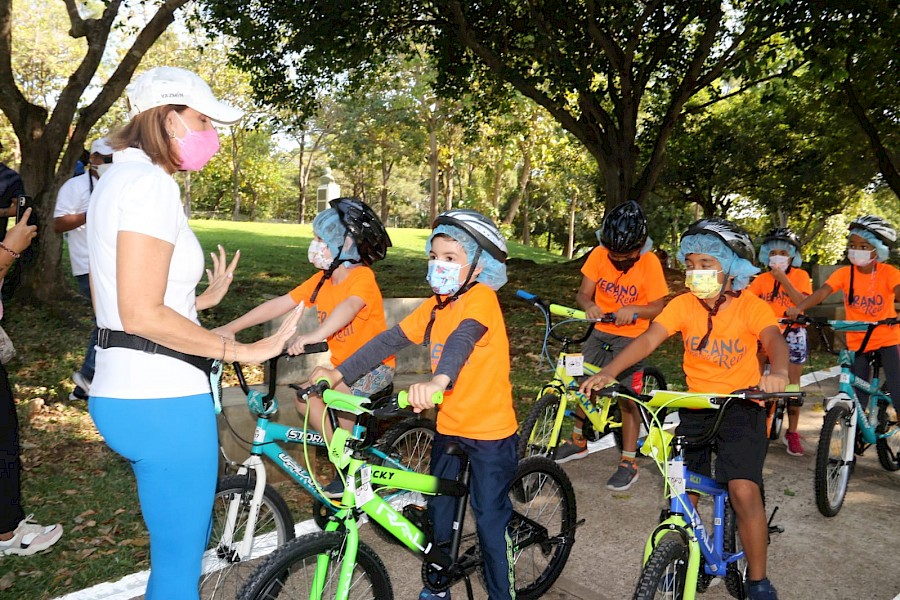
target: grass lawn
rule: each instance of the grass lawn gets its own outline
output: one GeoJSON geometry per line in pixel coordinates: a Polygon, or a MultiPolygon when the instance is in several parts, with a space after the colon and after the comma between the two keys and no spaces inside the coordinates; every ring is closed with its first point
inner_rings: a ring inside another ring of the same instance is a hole
{"type": "MultiPolygon", "coordinates": [[[[18,356],[8,366],[17,399],[22,441],[24,507],[41,523],[63,522],[67,531],[50,553],[29,557],[0,557],[0,600],[51,598],[104,581],[113,580],[149,566],[149,550],[129,465],[107,448],[95,430],[84,401],[69,402],[70,374],[80,366],[91,323],[89,305],[73,290],[44,306],[7,304],[3,325],[18,348],[18,356]]],[[[305,225],[194,221],[193,226],[205,250],[212,251],[218,242],[230,252],[240,249],[243,255],[230,291],[222,305],[201,315],[205,326],[221,325],[270,297],[285,293],[314,273],[306,257],[312,227],[305,225]]],[[[510,338],[515,396],[519,418],[523,421],[548,368],[538,359],[544,330],[541,314],[514,296],[517,289],[526,289],[550,301],[572,305],[581,279],[579,260],[571,262],[513,243],[508,271],[510,281],[500,292],[510,338]]],[[[391,229],[393,244],[387,259],[374,267],[385,297],[423,297],[431,293],[425,281],[424,230],[391,229]]],[[[683,387],[680,344],[671,339],[648,360],[662,369],[672,387],[683,387]]],[[[241,333],[244,342],[259,338],[259,328],[241,333]]],[[[832,363],[826,356],[817,363],[832,363]]],[[[679,275],[672,273],[673,284],[679,275]]]]}

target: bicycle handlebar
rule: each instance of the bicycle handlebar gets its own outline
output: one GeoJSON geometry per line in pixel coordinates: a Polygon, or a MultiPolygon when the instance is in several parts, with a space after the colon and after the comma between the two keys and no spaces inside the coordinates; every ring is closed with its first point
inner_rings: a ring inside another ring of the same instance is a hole
{"type": "MultiPolygon", "coordinates": [[[[263,399],[267,402],[275,397],[275,392],[277,376],[277,364],[280,359],[284,358],[288,359],[305,354],[314,354],[328,351],[328,346],[326,341],[307,344],[304,348],[304,352],[300,355],[291,355],[285,352],[273,357],[268,360],[269,373],[268,382],[268,390],[263,399]]],[[[232,365],[241,388],[245,395],[251,391],[242,372],[242,365],[238,362],[233,362],[232,365]]]]}

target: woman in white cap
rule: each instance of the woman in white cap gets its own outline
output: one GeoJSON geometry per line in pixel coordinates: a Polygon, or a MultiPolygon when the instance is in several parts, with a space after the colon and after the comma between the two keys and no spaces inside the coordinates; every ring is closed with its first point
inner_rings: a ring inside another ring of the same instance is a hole
{"type": "Polygon", "coordinates": [[[197,599],[202,553],[207,543],[217,472],[217,431],[209,377],[210,359],[258,363],[280,353],[295,329],[299,314],[290,315],[276,334],[249,345],[230,340],[200,326],[196,311],[217,305],[227,291],[239,256],[228,263],[223,248],[213,258],[207,290],[197,296],[195,289],[204,271],[203,253],[183,210],[178,183],[171,176],[178,170],[199,171],[217,151],[220,143],[212,121],[229,124],[240,120],[243,112],[216,100],[207,84],[192,71],[162,66],[143,73],[126,89],[132,120],[110,138],[115,162],[96,186],[88,213],[90,270],[99,332],[95,374],[90,391],[89,412],[110,447],[133,464],[144,519],[150,533],[151,573],[146,593],[147,600],[197,599]]]}

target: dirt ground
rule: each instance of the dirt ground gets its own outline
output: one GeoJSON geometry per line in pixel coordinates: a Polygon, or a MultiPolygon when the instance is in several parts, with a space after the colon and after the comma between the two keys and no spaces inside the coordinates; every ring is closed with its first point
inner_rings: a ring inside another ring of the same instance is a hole
{"type": "MultiPolygon", "coordinates": [[[[823,415],[819,400],[829,386],[806,389],[813,397],[802,406],[799,430],[804,439],[807,454],[801,458],[788,455],[780,442],[772,441],[765,468],[768,508],[779,507],[774,523],[782,525],[786,531],[773,537],[769,552],[769,574],[782,600],[842,600],[852,598],[879,600],[892,600],[900,595],[900,473],[889,473],[880,466],[873,446],[859,459],[841,512],[833,518],[824,518],[816,508],[813,487],[815,449],[823,415]]],[[[632,597],[644,544],[663,507],[662,478],[648,458],[642,459],[640,478],[627,493],[606,491],[604,483],[615,468],[619,455],[611,448],[564,465],[576,491],[579,517],[588,520],[577,532],[575,546],[560,580],[546,599],[619,600],[632,597]]],[[[418,565],[411,565],[407,554],[400,549],[378,548],[390,571],[397,599],[415,599],[421,584],[417,579],[418,565]]],[[[711,600],[730,598],[723,583],[717,583],[701,597],[711,600]]],[[[453,590],[454,600],[466,599],[465,588],[458,584],[453,590]]],[[[476,599],[487,598],[478,583],[474,583],[476,599]]]]}

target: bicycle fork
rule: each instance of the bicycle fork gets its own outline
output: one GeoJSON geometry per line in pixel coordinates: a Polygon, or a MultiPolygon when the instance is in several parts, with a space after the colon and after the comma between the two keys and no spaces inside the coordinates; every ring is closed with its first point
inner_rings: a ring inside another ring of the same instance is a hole
{"type": "Polygon", "coordinates": [[[688,558],[682,600],[695,600],[700,568],[701,551],[699,541],[692,528],[688,526],[682,517],[674,516],[660,523],[648,539],[645,545],[643,564],[645,564],[653,550],[666,535],[677,533],[688,548],[688,558]]]}
{"type": "MultiPolygon", "coordinates": [[[[264,495],[264,491],[266,484],[266,473],[261,457],[256,455],[252,455],[246,459],[238,470],[237,475],[249,476],[251,469],[255,474],[255,485],[249,505],[249,512],[246,522],[244,537],[228,559],[233,562],[239,562],[249,557],[252,551],[257,519],[264,495]]],[[[238,515],[245,501],[243,495],[234,495],[230,501],[223,533],[221,540],[221,545],[227,548],[232,548],[234,532],[237,525],[238,515]]]]}

